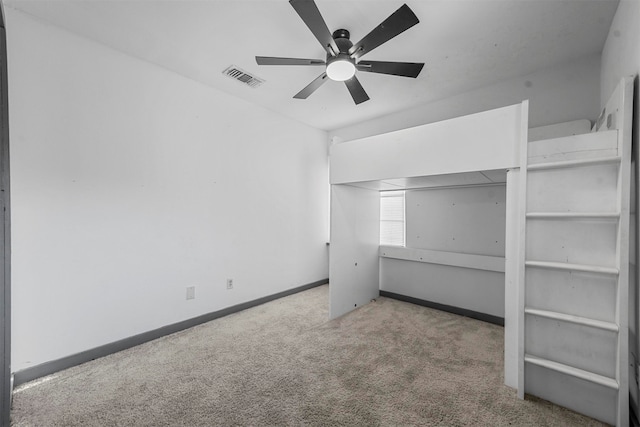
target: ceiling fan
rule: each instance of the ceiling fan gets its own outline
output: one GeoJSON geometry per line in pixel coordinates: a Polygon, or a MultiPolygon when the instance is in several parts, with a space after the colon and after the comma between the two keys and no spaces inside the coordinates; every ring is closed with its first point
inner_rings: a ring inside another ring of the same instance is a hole
{"type": "Polygon", "coordinates": [[[344,81],[355,103],[359,104],[370,99],[355,75],[356,71],[370,72],[416,78],[422,70],[424,63],[373,61],[360,60],[360,58],[374,49],[417,24],[419,20],[410,8],[405,4],[398,9],[357,43],[353,44],[350,40],[350,32],[344,29],[339,29],[331,34],[314,0],[290,0],[289,2],[316,38],[327,52],[326,60],[316,59],[291,58],[256,56],[257,65],[286,65],[325,66],[325,71],[293,97],[299,99],[305,99],[314,92],[329,79],[336,81],[344,81]]]}

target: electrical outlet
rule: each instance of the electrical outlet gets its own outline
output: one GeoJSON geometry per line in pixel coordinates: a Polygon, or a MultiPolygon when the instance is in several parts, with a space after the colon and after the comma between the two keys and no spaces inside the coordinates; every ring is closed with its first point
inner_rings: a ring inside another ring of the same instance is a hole
{"type": "Polygon", "coordinates": [[[233,279],[227,279],[227,289],[233,289],[233,279]]]}
{"type": "Polygon", "coordinates": [[[191,286],[186,288],[186,299],[188,300],[195,299],[195,286],[191,286]]]}

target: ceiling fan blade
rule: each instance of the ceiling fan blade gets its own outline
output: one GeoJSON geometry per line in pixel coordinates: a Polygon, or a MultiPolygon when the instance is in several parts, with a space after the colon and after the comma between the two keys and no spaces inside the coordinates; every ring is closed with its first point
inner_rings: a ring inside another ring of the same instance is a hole
{"type": "Polygon", "coordinates": [[[289,58],[277,57],[272,57],[256,56],[256,61],[258,65],[325,65],[325,61],[318,59],[289,58]]]}
{"type": "Polygon", "coordinates": [[[404,4],[384,21],[374,29],[361,40],[352,46],[349,51],[352,58],[357,59],[384,43],[405,31],[420,22],[418,18],[408,6],[404,4]]]}
{"type": "Polygon", "coordinates": [[[356,76],[354,76],[350,79],[345,81],[345,83],[356,105],[366,101],[370,99],[362,86],[356,76]]]}
{"type": "Polygon", "coordinates": [[[328,80],[326,73],[323,73],[315,79],[308,85],[299,92],[292,98],[301,99],[305,99],[318,89],[318,88],[328,80]]]}
{"type": "Polygon", "coordinates": [[[360,61],[355,67],[360,71],[387,74],[399,76],[416,78],[420,73],[425,63],[394,62],[380,61],[360,61]]]}
{"type": "Polygon", "coordinates": [[[332,56],[336,56],[339,52],[339,49],[334,40],[316,4],[313,0],[290,0],[289,2],[326,51],[332,56]]]}

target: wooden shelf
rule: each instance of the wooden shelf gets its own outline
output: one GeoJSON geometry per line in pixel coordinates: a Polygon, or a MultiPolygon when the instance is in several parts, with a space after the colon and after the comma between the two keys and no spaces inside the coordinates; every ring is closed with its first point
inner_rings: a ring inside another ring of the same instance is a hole
{"type": "Polygon", "coordinates": [[[556,312],[529,308],[525,308],[525,313],[531,315],[567,322],[600,329],[617,333],[619,329],[618,325],[614,323],[603,321],[577,316],[556,312]]]}
{"type": "Polygon", "coordinates": [[[528,165],[527,170],[531,171],[564,168],[577,167],[590,166],[604,164],[611,164],[620,163],[621,159],[618,155],[614,157],[606,157],[585,159],[540,163],[528,165]]]}
{"type": "Polygon", "coordinates": [[[597,374],[584,370],[556,362],[526,354],[524,358],[525,362],[528,363],[549,369],[594,383],[616,390],[619,388],[618,382],[614,379],[597,374]]]}
{"type": "Polygon", "coordinates": [[[616,268],[591,265],[578,264],[574,264],[558,262],[536,261],[525,261],[525,266],[530,267],[552,269],[570,271],[577,271],[611,275],[618,275],[620,271],[616,268]]]}

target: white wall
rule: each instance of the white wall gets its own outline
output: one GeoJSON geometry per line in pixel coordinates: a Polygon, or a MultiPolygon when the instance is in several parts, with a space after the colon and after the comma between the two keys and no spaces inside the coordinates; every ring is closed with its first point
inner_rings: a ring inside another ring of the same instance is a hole
{"type": "Polygon", "coordinates": [[[329,134],[334,142],[341,142],[448,119],[518,103],[525,99],[529,99],[529,126],[534,127],[579,119],[597,120],[598,114],[600,63],[600,55],[593,55],[549,69],[545,69],[526,75],[411,109],[339,129],[333,130],[329,134]]]}
{"type": "Polygon", "coordinates": [[[327,135],[213,89],[36,20],[7,8],[11,148],[13,292],[12,371],[17,371],[153,329],[328,277],[327,135]],[[196,300],[186,300],[186,286],[196,286],[196,300]],[[226,278],[234,278],[234,290],[226,290],[226,278]]]}
{"type": "MultiPolygon", "coordinates": [[[[640,3],[636,0],[620,0],[618,8],[613,20],[602,52],[600,94],[600,107],[603,107],[622,77],[629,75],[637,75],[640,71],[640,3]]],[[[640,117],[640,109],[636,109],[635,118],[640,117]]]]}
{"type": "MultiPolygon", "coordinates": [[[[414,190],[405,192],[406,247],[436,251],[444,255],[457,254],[483,255],[501,258],[504,266],[505,245],[506,185],[464,187],[414,190]]],[[[433,302],[504,318],[505,310],[505,272],[492,271],[463,267],[385,258],[381,258],[380,289],[433,302]]]]}
{"type": "MultiPolygon", "coordinates": [[[[633,131],[633,143],[636,149],[640,146],[639,134],[640,114],[640,82],[638,78],[640,71],[640,1],[634,0],[621,0],[609,31],[602,54],[602,60],[600,94],[600,108],[604,107],[614,89],[619,83],[621,78],[630,75],[635,75],[635,105],[633,131]]],[[[636,357],[630,357],[630,364],[639,357],[640,350],[637,337],[639,329],[637,307],[640,296],[635,269],[637,261],[637,255],[635,246],[632,242],[632,249],[630,279],[630,302],[629,311],[630,317],[629,328],[631,353],[636,357]]],[[[638,388],[637,377],[632,371],[630,377],[631,396],[634,408],[638,413],[638,388]]],[[[632,213],[631,235],[635,236],[637,216],[634,208],[632,213]]],[[[637,198],[638,187],[634,186],[637,198]]]]}

